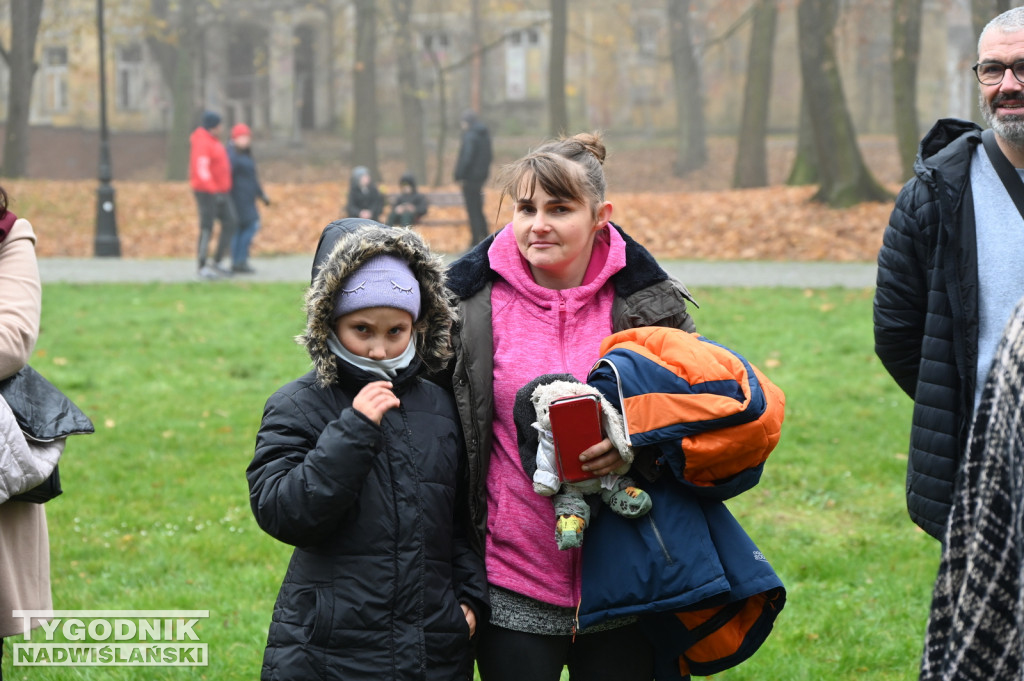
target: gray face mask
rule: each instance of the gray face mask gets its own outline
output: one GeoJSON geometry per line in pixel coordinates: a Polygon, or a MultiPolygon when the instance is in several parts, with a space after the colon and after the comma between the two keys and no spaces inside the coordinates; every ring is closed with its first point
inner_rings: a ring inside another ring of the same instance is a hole
{"type": "Polygon", "coordinates": [[[416,354],[416,333],[412,332],[408,346],[402,354],[390,359],[376,360],[356,355],[348,350],[343,346],[333,330],[328,330],[327,343],[329,349],[339,358],[356,367],[364,370],[384,380],[393,380],[401,370],[409,366],[416,354]]]}

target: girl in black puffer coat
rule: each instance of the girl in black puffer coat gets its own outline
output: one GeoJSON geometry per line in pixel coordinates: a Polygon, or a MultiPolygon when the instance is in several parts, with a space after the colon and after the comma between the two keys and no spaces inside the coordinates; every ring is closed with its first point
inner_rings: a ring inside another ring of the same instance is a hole
{"type": "Polygon", "coordinates": [[[252,509],[261,528],[295,548],[273,612],[262,671],[262,679],[449,679],[472,678],[470,639],[477,621],[486,620],[489,610],[482,559],[470,549],[463,524],[465,457],[453,398],[419,374],[442,366],[449,355],[449,331],[454,315],[444,284],[444,265],[414,232],[356,219],[333,222],[325,229],[314,260],[313,281],[306,297],[307,329],[299,339],[312,357],[313,370],[276,391],[267,401],[253,459],[247,471],[252,509]],[[346,334],[374,332],[360,323],[352,333],[344,324],[369,310],[408,311],[411,350],[381,359],[352,347],[346,334]],[[367,409],[367,395],[378,401],[367,409]]]}

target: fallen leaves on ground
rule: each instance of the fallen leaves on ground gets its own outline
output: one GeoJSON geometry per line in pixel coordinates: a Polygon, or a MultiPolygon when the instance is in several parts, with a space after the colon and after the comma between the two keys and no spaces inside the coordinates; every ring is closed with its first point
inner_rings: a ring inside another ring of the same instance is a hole
{"type": "MultiPolygon", "coordinates": [[[[613,220],[660,258],[712,260],[825,261],[874,261],[892,208],[892,203],[865,203],[841,211],[810,201],[815,187],[776,186],[749,190],[675,192],[609,192],[608,199],[614,204],[613,220]]],[[[124,182],[115,184],[116,225],[123,258],[194,257],[198,230],[195,200],[186,182],[124,182]]],[[[4,185],[11,197],[11,210],[31,221],[38,235],[37,252],[40,256],[90,257],[94,254],[97,182],[87,181],[7,180],[4,185]]],[[[253,244],[253,255],[312,253],[324,225],[339,217],[345,190],[340,182],[297,183],[267,182],[264,187],[274,203],[269,207],[260,207],[263,225],[253,244]]],[[[451,225],[420,228],[421,235],[439,252],[460,253],[470,244],[462,207],[432,208],[429,217],[451,219],[451,225]]],[[[497,224],[498,194],[488,188],[485,205],[486,215],[497,224]]],[[[508,202],[502,207],[502,223],[509,218],[508,202]]],[[[425,190],[457,191],[455,185],[425,190]]]]}

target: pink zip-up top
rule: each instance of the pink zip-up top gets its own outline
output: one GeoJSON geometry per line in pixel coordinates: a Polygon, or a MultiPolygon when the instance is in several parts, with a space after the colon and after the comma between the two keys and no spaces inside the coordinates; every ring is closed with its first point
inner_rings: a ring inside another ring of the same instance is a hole
{"type": "Polygon", "coordinates": [[[535,492],[519,457],[513,407],[517,390],[541,374],[569,373],[584,382],[599,353],[600,341],[612,332],[613,286],[608,279],[625,266],[625,243],[616,230],[606,228],[596,241],[590,263],[581,286],[563,290],[546,289],[534,282],[526,261],[520,254],[510,225],[497,234],[488,252],[490,267],[501,277],[493,283],[491,294],[494,353],[494,443],[486,482],[488,513],[485,557],[489,582],[540,601],[566,607],[575,607],[579,598],[579,549],[558,550],[555,540],[555,516],[551,499],[535,492]]]}

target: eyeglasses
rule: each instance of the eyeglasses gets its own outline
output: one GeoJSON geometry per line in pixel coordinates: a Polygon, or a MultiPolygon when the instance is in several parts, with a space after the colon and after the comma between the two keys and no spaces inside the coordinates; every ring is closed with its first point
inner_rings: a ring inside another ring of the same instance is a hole
{"type": "Polygon", "coordinates": [[[1006,70],[1010,69],[1018,82],[1024,84],[1024,59],[1009,65],[996,61],[987,61],[978,63],[972,67],[980,83],[987,85],[997,85],[1001,83],[1005,75],[1006,70]]]}

